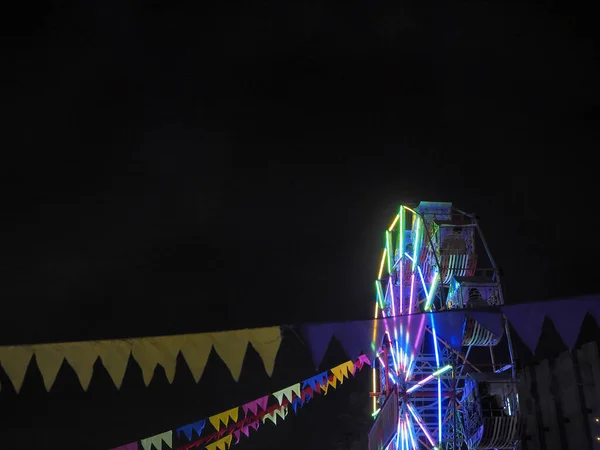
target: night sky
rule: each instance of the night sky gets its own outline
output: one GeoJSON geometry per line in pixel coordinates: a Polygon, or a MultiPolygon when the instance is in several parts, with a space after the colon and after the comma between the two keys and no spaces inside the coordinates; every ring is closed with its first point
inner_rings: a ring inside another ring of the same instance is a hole
{"type": "MultiPolygon", "coordinates": [[[[250,2],[214,7],[214,3],[89,1],[12,5],[22,9],[3,17],[4,41],[2,96],[3,141],[0,344],[16,344],[173,334],[303,322],[369,318],[372,313],[373,287],[385,229],[401,202],[450,201],[463,210],[477,213],[495,259],[503,269],[507,304],[599,292],[595,266],[598,252],[598,98],[597,44],[591,13],[570,5],[510,5],[479,1],[441,2],[346,2],[343,8],[318,2],[250,2]]],[[[227,380],[224,366],[214,354],[198,387],[182,365],[172,387],[161,377],[146,389],[133,362],[120,392],[99,367],[88,393],[82,393],[73,373],[63,366],[54,392],[44,394],[40,375],[31,366],[20,396],[15,396],[4,372],[0,369],[3,448],[33,449],[52,442],[52,448],[109,448],[189,423],[281,388],[315,374],[306,347],[293,335],[287,336],[272,380],[263,375],[256,355],[250,354],[240,384],[227,380]]],[[[325,398],[321,397],[279,427],[266,426],[239,449],[332,448],[326,441],[341,433],[330,417],[346,409],[352,392],[366,392],[366,372],[325,398]]],[[[328,356],[333,366],[347,358],[333,345],[328,356]]]]}

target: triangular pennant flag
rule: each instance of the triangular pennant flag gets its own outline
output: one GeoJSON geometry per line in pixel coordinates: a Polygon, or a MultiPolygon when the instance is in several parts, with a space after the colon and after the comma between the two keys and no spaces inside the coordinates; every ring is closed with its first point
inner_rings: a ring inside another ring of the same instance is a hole
{"type": "Polygon", "coordinates": [[[352,359],[357,357],[362,352],[373,352],[372,344],[373,334],[373,329],[375,322],[372,320],[366,320],[362,321],[353,321],[339,324],[335,332],[335,336],[341,345],[348,357],[352,359]]]}
{"type": "Polygon", "coordinates": [[[206,450],[226,450],[231,446],[232,436],[233,435],[229,435],[213,443],[206,446],[206,450]]]}
{"type": "Polygon", "coordinates": [[[105,340],[107,341],[98,341],[95,346],[103,364],[118,390],[120,388],[124,377],[131,352],[131,341],[105,340]]]}
{"type": "Polygon", "coordinates": [[[244,418],[248,416],[247,411],[251,411],[253,415],[257,415],[258,405],[257,400],[255,400],[247,403],[241,406],[244,414],[244,418]]]}
{"type": "Polygon", "coordinates": [[[360,354],[355,364],[353,372],[353,375],[356,369],[362,370],[364,364],[371,365],[371,361],[369,359],[366,354],[360,354]]]}
{"type": "Polygon", "coordinates": [[[178,438],[183,432],[189,441],[192,439],[192,431],[196,431],[196,432],[199,437],[204,428],[206,423],[206,419],[201,420],[193,423],[179,428],[176,431],[178,438]]]}
{"type": "Polygon", "coordinates": [[[64,354],[60,344],[46,344],[42,345],[38,345],[34,346],[34,351],[38,367],[42,375],[47,392],[50,390],[55,381],[56,377],[64,359],[64,354]]]}
{"type": "Polygon", "coordinates": [[[545,316],[544,310],[539,305],[533,304],[522,304],[518,305],[504,306],[503,311],[507,318],[530,351],[534,353],[541,335],[543,323],[545,316]]]}
{"type": "Polygon", "coordinates": [[[339,324],[335,323],[327,323],[325,324],[316,324],[306,325],[302,327],[302,333],[311,351],[314,364],[318,369],[334,334],[339,324]]]}
{"type": "Polygon", "coordinates": [[[141,440],[141,444],[144,450],[151,450],[151,447],[154,446],[156,450],[162,450],[162,444],[163,442],[167,444],[169,448],[172,448],[172,431],[167,431],[160,434],[141,440]]]}
{"type": "Polygon", "coordinates": [[[133,442],[135,443],[126,444],[122,446],[116,448],[110,449],[113,450],[138,450],[139,447],[138,446],[137,442],[133,442]]]}
{"type": "Polygon", "coordinates": [[[277,399],[278,404],[282,405],[282,401],[284,397],[288,399],[291,402],[293,398],[293,394],[300,395],[301,389],[300,383],[296,384],[288,387],[274,393],[273,392],[273,396],[277,399]]]}
{"type": "Polygon", "coordinates": [[[295,414],[297,412],[297,408],[298,406],[302,407],[303,405],[303,399],[300,397],[295,397],[292,403],[292,406],[295,414]]]}
{"type": "Polygon", "coordinates": [[[66,359],[68,363],[73,369],[77,375],[82,387],[85,392],[87,390],[92,377],[94,364],[99,355],[95,342],[75,342],[71,343],[65,343],[61,345],[66,359]]]}
{"type": "Polygon", "coordinates": [[[341,364],[331,369],[331,371],[336,379],[342,384],[344,379],[344,378],[348,378],[349,371],[352,374],[354,370],[354,365],[352,361],[348,361],[341,364]]]}
{"type": "Polygon", "coordinates": [[[234,443],[234,445],[236,445],[240,442],[240,438],[241,430],[238,429],[233,432],[233,436],[237,439],[236,440],[234,443]]]}
{"type": "Polygon", "coordinates": [[[323,389],[325,393],[324,395],[326,395],[328,391],[329,386],[333,387],[335,389],[337,384],[337,380],[335,376],[330,376],[332,377],[329,377],[327,382],[325,386],[322,386],[322,390],[323,389]]]}
{"type": "Polygon", "coordinates": [[[308,387],[301,392],[301,397],[302,403],[308,403],[311,398],[312,398],[313,392],[312,388],[308,387]]]}
{"type": "Polygon", "coordinates": [[[313,389],[313,390],[317,390],[318,387],[327,377],[328,372],[323,372],[302,382],[302,388],[309,387],[313,389]]]}
{"type": "Polygon", "coordinates": [[[180,350],[196,382],[198,383],[202,375],[204,370],[213,345],[212,340],[209,334],[192,334],[190,335],[185,335],[185,339],[180,350]]]}
{"type": "Polygon", "coordinates": [[[172,336],[167,336],[156,338],[156,345],[158,352],[158,362],[163,368],[169,383],[172,383],[174,379],[177,360],[177,357],[186,340],[185,335],[176,335],[172,336]]]}
{"type": "Polygon", "coordinates": [[[238,381],[240,376],[244,358],[246,353],[250,332],[249,330],[235,330],[233,331],[211,333],[215,349],[228,368],[234,380],[238,381]]]}
{"type": "Polygon", "coordinates": [[[581,303],[574,299],[573,301],[566,300],[560,301],[547,302],[544,306],[547,315],[552,321],[556,330],[567,347],[572,350],[575,345],[581,330],[581,327],[587,311],[586,305],[581,303]]]}
{"type": "Polygon", "coordinates": [[[219,431],[221,427],[221,423],[227,427],[230,418],[233,422],[237,422],[238,418],[239,411],[239,407],[236,407],[229,410],[223,412],[219,414],[209,417],[210,422],[217,431],[219,431]]]}
{"type": "Polygon", "coordinates": [[[283,407],[275,409],[272,413],[266,413],[262,420],[264,424],[267,419],[272,421],[275,425],[277,422],[277,418],[278,416],[282,418],[283,421],[287,415],[287,411],[288,413],[287,407],[283,406],[283,407]]]}
{"type": "Polygon", "coordinates": [[[248,426],[253,428],[255,431],[258,430],[260,424],[261,423],[257,420],[254,421],[249,423],[248,426]]]}
{"type": "Polygon", "coordinates": [[[251,425],[245,425],[240,428],[241,434],[242,432],[245,436],[249,437],[249,426],[251,425]]]}
{"type": "Polygon", "coordinates": [[[33,354],[33,348],[30,346],[7,346],[5,347],[0,347],[0,362],[11,382],[16,392],[19,392],[23,382],[25,375],[33,354]]]}
{"type": "Polygon", "coordinates": [[[281,344],[281,332],[280,327],[270,327],[266,328],[250,329],[250,342],[261,358],[267,374],[271,377],[274,369],[275,360],[281,344]]]}
{"type": "Polygon", "coordinates": [[[437,337],[441,339],[448,344],[454,349],[460,351],[462,348],[462,342],[463,330],[465,319],[465,315],[464,311],[443,311],[443,312],[420,314],[417,316],[423,316],[428,315],[426,323],[429,326],[432,322],[434,323],[437,337]]]}
{"type": "Polygon", "coordinates": [[[256,400],[257,403],[263,411],[267,409],[267,407],[269,396],[267,395],[256,400]]]}
{"type": "Polygon", "coordinates": [[[158,338],[140,338],[138,339],[133,339],[132,354],[135,360],[136,360],[142,371],[143,379],[146,386],[149,386],[154,374],[155,369],[160,359],[158,344],[158,338]]]}

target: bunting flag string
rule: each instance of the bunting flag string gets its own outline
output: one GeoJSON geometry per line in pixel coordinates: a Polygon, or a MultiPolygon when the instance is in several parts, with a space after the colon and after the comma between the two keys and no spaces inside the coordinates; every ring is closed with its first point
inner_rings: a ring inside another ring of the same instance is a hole
{"type": "Polygon", "coordinates": [[[204,446],[207,450],[220,449],[215,443],[223,441],[224,436],[235,437],[235,441],[232,445],[238,444],[242,433],[248,438],[250,428],[256,430],[269,419],[276,425],[278,416],[283,421],[288,414],[290,405],[295,412],[306,403],[316,394],[326,393],[330,385],[335,389],[340,378],[354,376],[357,370],[362,370],[364,364],[372,364],[366,356],[361,354],[355,363],[350,360],[316,376],[273,393],[276,403],[267,407],[267,401],[270,396],[266,396],[214,416],[209,419],[215,428],[216,432],[179,447],[175,450],[188,450],[204,446]],[[228,426],[221,428],[220,423],[228,424],[221,418],[227,418],[239,412],[241,407],[245,417],[228,426]],[[214,419],[215,424],[211,418],[219,418],[219,423],[214,419]],[[260,405],[261,411],[257,410],[260,405]],[[235,409],[236,413],[232,413],[235,409]]]}
{"type": "Polygon", "coordinates": [[[272,327],[219,332],[143,338],[13,346],[0,346],[0,364],[10,379],[16,392],[20,391],[26,372],[34,356],[46,388],[49,392],[65,359],[75,372],[84,391],[88,389],[96,360],[100,359],[117,388],[121,386],[130,356],[136,361],[141,368],[145,384],[149,386],[158,364],[163,368],[169,382],[173,382],[178,354],[182,354],[196,382],[201,378],[210,353],[213,348],[225,363],[236,382],[239,378],[249,342],[261,358],[266,372],[270,377],[273,372],[275,360],[281,343],[281,329],[277,326],[272,327]]]}

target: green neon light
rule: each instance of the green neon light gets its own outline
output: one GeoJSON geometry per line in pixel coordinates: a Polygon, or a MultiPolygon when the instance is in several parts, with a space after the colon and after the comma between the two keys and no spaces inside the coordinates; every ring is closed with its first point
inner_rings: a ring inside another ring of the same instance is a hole
{"type": "Polygon", "coordinates": [[[384,305],[383,301],[384,299],[383,292],[381,287],[381,283],[377,279],[375,282],[377,294],[377,299],[382,310],[384,309],[384,305]]]}
{"type": "Polygon", "coordinates": [[[404,254],[404,245],[405,223],[405,213],[404,208],[401,204],[399,211],[400,220],[399,221],[399,238],[398,242],[399,256],[401,258],[403,258],[404,254]]]}
{"type": "Polygon", "coordinates": [[[388,230],[386,230],[386,234],[387,264],[388,274],[391,274],[392,268],[392,253],[391,236],[391,232],[388,230]]]}
{"type": "Polygon", "coordinates": [[[448,366],[443,367],[432,373],[433,376],[437,376],[443,373],[444,373],[452,368],[452,366],[450,365],[446,365],[448,366]]]}
{"type": "Polygon", "coordinates": [[[437,270],[432,281],[425,306],[425,311],[429,311],[431,309],[431,305],[436,292],[438,283],[440,278],[439,273],[437,270]]]}
{"type": "Polygon", "coordinates": [[[418,255],[420,248],[420,234],[421,222],[422,222],[419,216],[415,216],[415,225],[416,229],[415,234],[415,239],[413,243],[414,248],[413,251],[413,260],[412,269],[415,270],[418,260],[418,255]]]}
{"type": "Polygon", "coordinates": [[[380,411],[380,409],[377,409],[373,414],[372,412],[372,417],[376,417],[377,415],[380,411]]]}

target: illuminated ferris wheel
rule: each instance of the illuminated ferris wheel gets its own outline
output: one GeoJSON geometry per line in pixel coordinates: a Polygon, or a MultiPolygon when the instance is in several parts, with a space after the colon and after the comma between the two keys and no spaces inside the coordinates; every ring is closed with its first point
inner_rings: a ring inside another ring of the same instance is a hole
{"type": "Polygon", "coordinates": [[[417,206],[401,205],[385,234],[385,242],[375,286],[375,318],[387,318],[382,341],[372,343],[379,349],[373,370],[373,415],[376,420],[369,436],[369,450],[450,449],[515,449],[519,442],[521,426],[513,351],[509,331],[504,322],[492,327],[485,321],[482,311],[503,304],[499,270],[490,254],[476,218],[452,207],[450,202],[422,202],[417,206]],[[439,335],[448,311],[454,310],[453,318],[459,317],[461,327],[451,336],[439,335]],[[478,258],[475,245],[481,245],[486,252],[478,258]]]}

